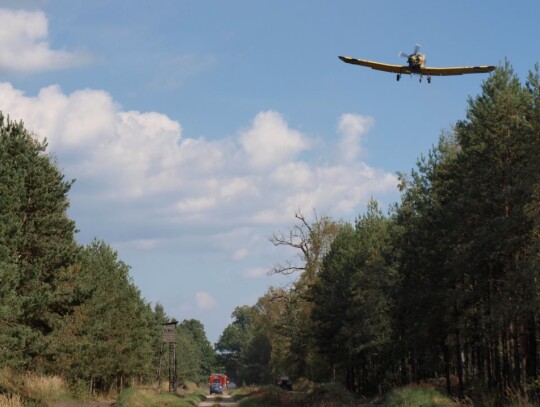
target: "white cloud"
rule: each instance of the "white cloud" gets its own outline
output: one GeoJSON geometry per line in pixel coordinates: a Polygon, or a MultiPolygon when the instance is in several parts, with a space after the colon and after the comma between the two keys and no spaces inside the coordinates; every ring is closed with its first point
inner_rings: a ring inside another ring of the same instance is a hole
{"type": "MultiPolygon", "coordinates": [[[[20,119],[29,124],[34,132],[41,138],[46,138],[49,142],[51,148],[58,151],[84,149],[91,146],[98,147],[107,142],[107,138],[114,135],[118,109],[107,92],[90,90],[77,91],[70,95],[64,95],[59,87],[55,85],[41,89],[36,97],[28,97],[22,92],[13,88],[10,84],[2,83],[0,87],[0,108],[13,118],[20,119]]],[[[88,151],[94,151],[93,147],[88,151]]]]}
{"type": "Polygon", "coordinates": [[[52,50],[47,40],[48,34],[48,19],[42,11],[32,11],[0,9],[0,69],[24,72],[31,72],[60,69],[87,64],[90,59],[88,55],[78,52],[73,53],[62,50],[52,50]]]}
{"type": "Polygon", "coordinates": [[[291,162],[276,168],[270,175],[270,179],[278,185],[279,185],[293,189],[304,188],[312,183],[314,179],[312,170],[308,164],[303,162],[291,162]]]}
{"type": "Polygon", "coordinates": [[[224,199],[234,199],[238,197],[253,196],[260,196],[260,191],[258,187],[258,179],[254,177],[235,177],[224,181],[220,186],[220,196],[224,199]]]}
{"type": "Polygon", "coordinates": [[[287,124],[279,113],[271,111],[259,113],[254,119],[251,128],[243,132],[240,136],[240,142],[246,154],[249,163],[256,169],[267,169],[283,163],[296,157],[298,153],[308,148],[307,138],[303,134],[298,131],[290,129],[287,124]]]}
{"type": "MultiPolygon", "coordinates": [[[[375,169],[358,160],[318,163],[298,156],[301,152],[320,148],[301,132],[291,128],[277,112],[262,112],[256,115],[251,127],[235,136],[215,141],[183,136],[181,124],[158,112],[124,111],[106,91],[86,89],[67,94],[57,86],[44,87],[34,96],[29,96],[7,83],[0,83],[0,110],[14,120],[23,120],[26,127],[42,138],[46,137],[64,172],[77,180],[70,197],[72,201],[84,206],[85,216],[92,219],[92,235],[109,236],[102,228],[115,235],[111,239],[119,244],[124,240],[129,247],[152,248],[154,244],[166,245],[166,240],[182,237],[183,241],[211,237],[212,244],[226,250],[227,257],[239,260],[263,244],[268,245],[265,236],[289,223],[298,209],[307,213],[314,209],[337,218],[356,216],[369,197],[395,193],[397,177],[382,170],[375,169]],[[126,239],[129,234],[119,232],[127,229],[133,231],[138,240],[126,239]]],[[[372,119],[350,114],[341,116],[339,130],[344,137],[342,144],[359,142],[372,124],[372,119]]],[[[321,146],[327,151],[335,146],[321,146]]]]}
{"type": "Polygon", "coordinates": [[[217,304],[217,302],[209,293],[205,292],[197,292],[196,295],[196,303],[198,308],[202,310],[206,310],[214,308],[217,304]]]}
{"type": "Polygon", "coordinates": [[[217,202],[216,202],[215,198],[211,197],[203,197],[201,198],[190,198],[183,200],[177,204],[177,207],[180,212],[200,212],[209,210],[215,207],[217,202]]]}
{"type": "Polygon", "coordinates": [[[361,152],[361,143],[362,139],[367,133],[373,125],[374,121],[372,117],[349,113],[341,115],[338,125],[338,130],[341,135],[341,139],[338,146],[341,158],[346,161],[350,162],[356,160],[361,152]]]}

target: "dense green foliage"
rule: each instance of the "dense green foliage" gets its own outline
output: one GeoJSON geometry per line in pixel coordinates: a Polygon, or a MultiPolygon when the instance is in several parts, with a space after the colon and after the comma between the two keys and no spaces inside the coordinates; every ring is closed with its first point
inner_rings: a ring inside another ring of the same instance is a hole
{"type": "Polygon", "coordinates": [[[376,203],[372,201],[369,205],[367,214],[357,220],[355,228],[344,224],[324,258],[322,270],[317,281],[312,288],[312,297],[314,304],[312,318],[315,322],[313,332],[319,351],[336,370],[336,375],[343,375],[342,379],[351,390],[357,386],[368,387],[377,386],[384,377],[386,352],[391,335],[390,306],[389,294],[394,284],[394,274],[386,257],[389,246],[389,222],[382,215],[376,203]]]}
{"type": "Polygon", "coordinates": [[[178,374],[180,379],[184,382],[188,381],[198,383],[207,383],[210,375],[216,369],[216,356],[213,348],[206,336],[203,325],[197,320],[192,319],[181,322],[177,328],[178,356],[178,374]]]}
{"type": "Polygon", "coordinates": [[[130,280],[127,265],[117,259],[116,253],[108,246],[102,242],[95,241],[81,250],[80,261],[80,268],[74,277],[77,290],[81,296],[79,304],[75,306],[70,314],[64,318],[52,335],[52,345],[56,356],[54,364],[64,376],[75,375],[79,379],[95,383],[101,387],[116,383],[123,388],[123,381],[129,378],[146,377],[155,369],[152,365],[155,349],[152,348],[153,321],[151,308],[141,299],[139,291],[130,280]]]}
{"type": "Polygon", "coordinates": [[[247,363],[247,353],[252,339],[251,328],[251,308],[247,306],[237,307],[232,314],[234,320],[223,332],[215,346],[218,353],[218,363],[224,368],[224,372],[233,380],[241,383],[245,381],[245,370],[247,363]]]}
{"type": "Polygon", "coordinates": [[[42,363],[41,356],[47,352],[47,338],[56,323],[66,312],[65,302],[59,295],[62,279],[75,259],[77,250],[74,238],[75,224],[65,215],[68,205],[67,194],[72,183],[66,181],[52,160],[44,154],[46,145],[33,139],[20,123],[12,123],[0,114],[0,305],[0,365],[15,367],[37,367],[42,363]]]}
{"type": "MultiPolygon", "coordinates": [[[[299,274],[296,283],[288,289],[271,289],[251,310],[251,325],[240,348],[246,353],[257,333],[266,335],[268,365],[262,373],[276,377],[283,373],[316,381],[338,380],[354,391],[370,394],[435,377],[445,377],[448,393],[462,397],[466,391],[536,397],[539,370],[540,266],[540,85],[538,67],[522,85],[507,62],[494,71],[483,84],[481,95],[469,99],[466,118],[456,123],[452,131],[441,135],[440,140],[409,174],[399,173],[402,202],[393,206],[387,215],[383,215],[376,202],[370,201],[366,214],[358,217],[354,225],[333,222],[325,217],[309,222],[301,215],[289,234],[278,234],[271,237],[271,243],[298,249],[302,263],[275,267],[274,272],[299,274]]],[[[245,381],[257,382],[260,372],[245,381]]]]}
{"type": "MultiPolygon", "coordinates": [[[[46,143],[37,141],[20,123],[11,122],[0,115],[0,368],[4,368],[60,375],[78,389],[105,391],[115,388],[120,389],[133,383],[155,381],[160,356],[162,324],[171,321],[159,303],[153,311],[129,277],[129,265],[118,259],[117,253],[105,243],[97,240],[86,246],[77,245],[75,223],[66,216],[69,203],[67,195],[73,182],[65,181],[53,158],[46,154],[46,143]]],[[[214,367],[215,354],[205,335],[203,326],[198,321],[188,320],[179,325],[177,335],[180,348],[184,346],[189,350],[180,354],[190,357],[189,365],[179,360],[180,380],[204,381],[214,367]]]]}

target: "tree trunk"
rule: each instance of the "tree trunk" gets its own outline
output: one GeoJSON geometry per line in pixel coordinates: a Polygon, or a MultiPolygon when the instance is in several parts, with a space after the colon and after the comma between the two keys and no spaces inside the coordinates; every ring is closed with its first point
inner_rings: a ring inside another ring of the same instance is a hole
{"type": "Polygon", "coordinates": [[[502,388],[505,389],[511,385],[511,376],[512,370],[511,366],[510,343],[510,338],[511,336],[507,330],[503,330],[502,335],[502,355],[503,359],[502,368],[502,388]]]}
{"type": "Polygon", "coordinates": [[[492,350],[492,354],[495,361],[495,384],[501,392],[504,387],[503,384],[503,364],[501,360],[503,356],[499,350],[502,345],[503,350],[504,346],[501,340],[501,344],[499,344],[499,340],[497,337],[497,342],[496,346],[492,350]]]}
{"type": "Polygon", "coordinates": [[[445,340],[443,340],[442,347],[444,359],[444,368],[445,372],[446,386],[447,393],[450,397],[452,394],[451,384],[450,371],[450,354],[448,346],[445,340]]]}
{"type": "Polygon", "coordinates": [[[527,396],[527,379],[528,381],[527,371],[528,339],[527,330],[524,323],[520,323],[519,334],[519,343],[520,373],[520,385],[521,391],[526,398],[527,396]]]}
{"type": "Polygon", "coordinates": [[[89,395],[91,399],[93,397],[94,383],[94,378],[95,377],[91,376],[89,387],[89,395]]]}
{"type": "Polygon", "coordinates": [[[531,315],[529,319],[528,328],[528,341],[526,355],[527,353],[527,364],[526,362],[527,370],[527,378],[537,378],[537,352],[536,325],[535,316],[531,315]]]}
{"type": "Polygon", "coordinates": [[[494,385],[495,380],[495,376],[494,371],[495,370],[493,361],[494,357],[493,345],[491,338],[488,338],[487,345],[487,350],[485,354],[486,372],[488,389],[492,389],[494,385]]]}
{"type": "Polygon", "coordinates": [[[455,332],[456,342],[456,363],[458,379],[458,396],[461,400],[464,396],[463,370],[462,350],[459,330],[457,328],[455,332]]]}

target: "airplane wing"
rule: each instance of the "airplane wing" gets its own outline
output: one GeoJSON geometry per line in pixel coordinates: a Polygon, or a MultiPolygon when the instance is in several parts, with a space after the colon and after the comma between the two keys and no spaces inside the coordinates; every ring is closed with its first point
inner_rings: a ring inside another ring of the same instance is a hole
{"type": "Polygon", "coordinates": [[[477,73],[485,73],[493,71],[495,68],[495,66],[471,66],[469,67],[448,67],[438,68],[428,67],[424,67],[420,69],[422,75],[433,76],[444,76],[459,75],[477,73]]]}
{"type": "Polygon", "coordinates": [[[371,61],[342,56],[338,56],[341,60],[347,63],[363,66],[369,67],[373,69],[383,71],[397,73],[406,74],[410,74],[412,73],[408,66],[395,65],[391,64],[387,64],[371,61]]]}

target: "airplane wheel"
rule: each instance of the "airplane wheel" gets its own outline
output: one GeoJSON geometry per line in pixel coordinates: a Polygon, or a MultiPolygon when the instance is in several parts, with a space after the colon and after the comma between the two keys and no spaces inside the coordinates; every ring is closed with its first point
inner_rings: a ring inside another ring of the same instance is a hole
{"type": "Polygon", "coordinates": [[[428,83],[431,83],[431,77],[428,77],[427,79],[428,83]]]}
{"type": "Polygon", "coordinates": [[[396,79],[398,82],[400,79],[401,75],[399,74],[397,74],[396,79]]]}

